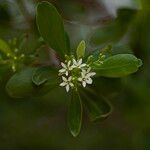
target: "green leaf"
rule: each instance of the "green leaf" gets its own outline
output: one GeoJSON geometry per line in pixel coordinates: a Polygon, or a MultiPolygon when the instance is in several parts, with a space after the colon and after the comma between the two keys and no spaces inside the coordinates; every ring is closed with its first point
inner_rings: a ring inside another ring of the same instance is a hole
{"type": "Polygon", "coordinates": [[[77,92],[73,91],[72,93],[71,100],[69,106],[68,119],[68,123],[71,134],[75,137],[80,133],[81,126],[82,122],[82,106],[79,94],[77,92]]]}
{"type": "Polygon", "coordinates": [[[49,80],[45,83],[43,85],[37,86],[32,82],[32,77],[35,72],[38,69],[36,68],[25,68],[25,69],[15,74],[11,77],[7,83],[6,88],[6,90],[10,97],[17,98],[34,97],[41,96],[46,94],[50,91],[56,86],[53,81],[49,80]]]}
{"type": "Polygon", "coordinates": [[[77,48],[77,52],[76,50],[77,57],[78,59],[84,57],[85,53],[86,44],[84,40],[82,40],[79,44],[77,48]]]}
{"type": "Polygon", "coordinates": [[[103,64],[94,64],[93,68],[96,72],[97,76],[112,77],[122,77],[133,73],[137,71],[140,66],[142,65],[142,61],[141,60],[136,58],[134,55],[130,54],[120,54],[112,56],[105,60],[104,60],[103,64]]]}
{"type": "Polygon", "coordinates": [[[49,45],[52,48],[62,57],[64,57],[64,55],[69,53],[68,47],[67,43],[68,39],[66,39],[66,35],[64,31],[64,27],[62,18],[61,17],[55,7],[51,4],[47,2],[42,2],[38,4],[37,9],[36,19],[38,28],[40,33],[43,38],[49,45]]]}
{"type": "Polygon", "coordinates": [[[11,50],[9,46],[4,40],[0,39],[0,51],[7,55],[11,55],[12,54],[11,50]]]}
{"type": "Polygon", "coordinates": [[[87,91],[87,89],[83,91],[82,90],[82,94],[83,96],[81,97],[83,102],[84,102],[84,106],[85,106],[87,110],[91,121],[97,121],[106,119],[111,113],[112,112],[112,108],[111,104],[107,101],[106,100],[103,96],[101,96],[98,94],[97,94],[93,91],[89,89],[87,91]]]}
{"type": "Polygon", "coordinates": [[[57,80],[58,80],[57,77],[58,76],[56,70],[53,69],[49,67],[40,67],[42,68],[38,68],[33,74],[32,79],[33,83],[34,83],[38,86],[44,84],[46,81],[51,80],[51,84],[56,84],[57,80]]]}
{"type": "Polygon", "coordinates": [[[6,88],[7,93],[8,91],[9,96],[16,98],[21,98],[28,97],[32,96],[32,95],[34,91],[32,80],[32,76],[33,72],[37,69],[33,68],[27,68],[22,71],[15,74],[11,77],[7,83],[6,88]]]}

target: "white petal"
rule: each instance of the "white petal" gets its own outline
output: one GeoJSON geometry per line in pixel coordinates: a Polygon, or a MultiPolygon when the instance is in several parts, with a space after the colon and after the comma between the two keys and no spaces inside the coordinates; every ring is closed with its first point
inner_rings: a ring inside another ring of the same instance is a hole
{"type": "Polygon", "coordinates": [[[82,58],[78,60],[78,65],[80,66],[82,63],[82,58]]]}
{"type": "Polygon", "coordinates": [[[66,76],[68,76],[68,71],[65,72],[66,76]]]}
{"type": "Polygon", "coordinates": [[[92,75],[90,76],[93,76],[97,74],[94,72],[89,73],[92,75]]]}
{"type": "Polygon", "coordinates": [[[87,78],[89,79],[86,79],[86,83],[91,84],[93,83],[91,82],[93,82],[91,78],[87,78]]]}
{"type": "Polygon", "coordinates": [[[66,82],[67,82],[67,79],[66,78],[62,76],[62,80],[66,82]]]}
{"type": "Polygon", "coordinates": [[[70,88],[69,85],[66,85],[66,91],[68,92],[70,88]]]}
{"type": "Polygon", "coordinates": [[[70,86],[73,87],[74,87],[74,84],[73,83],[69,83],[70,86]]]}
{"type": "Polygon", "coordinates": [[[69,67],[71,63],[71,61],[68,61],[67,67],[68,66],[69,67]]]}
{"type": "Polygon", "coordinates": [[[90,66],[87,70],[87,74],[88,73],[91,71],[91,67],[90,66]]]}
{"type": "Polygon", "coordinates": [[[76,66],[74,63],[71,67],[72,69],[77,67],[76,66]]]}
{"type": "Polygon", "coordinates": [[[68,79],[68,81],[71,81],[72,80],[72,76],[71,75],[68,79]]]}
{"type": "Polygon", "coordinates": [[[65,87],[67,83],[63,82],[59,85],[63,87],[64,85],[65,87]]]}
{"type": "Polygon", "coordinates": [[[95,72],[91,72],[89,73],[85,76],[90,77],[96,75],[96,73],[95,72]]]}
{"type": "Polygon", "coordinates": [[[72,70],[74,68],[73,65],[68,68],[70,70],[72,70]]]}
{"type": "Polygon", "coordinates": [[[79,79],[77,80],[81,82],[83,79],[81,78],[77,78],[79,79]]]}
{"type": "Polygon", "coordinates": [[[76,67],[77,63],[75,59],[74,60],[73,58],[73,63],[76,67]]]}
{"type": "Polygon", "coordinates": [[[59,72],[62,73],[66,71],[66,69],[62,68],[64,69],[60,69],[59,72]]]}
{"type": "Polygon", "coordinates": [[[81,68],[86,66],[85,62],[84,64],[81,64],[80,67],[81,68]]]}
{"type": "Polygon", "coordinates": [[[62,67],[66,69],[67,67],[62,61],[61,63],[62,67]]]}
{"type": "Polygon", "coordinates": [[[85,77],[86,73],[86,71],[84,70],[82,70],[81,74],[83,78],[85,77]]]}
{"type": "Polygon", "coordinates": [[[84,80],[82,83],[83,87],[86,87],[86,82],[84,80]]]}

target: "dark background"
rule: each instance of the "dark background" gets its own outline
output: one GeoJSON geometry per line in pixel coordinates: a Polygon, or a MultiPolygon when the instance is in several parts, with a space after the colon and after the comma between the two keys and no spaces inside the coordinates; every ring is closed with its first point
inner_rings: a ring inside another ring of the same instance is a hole
{"type": "MultiPolygon", "coordinates": [[[[120,79],[110,79],[102,78],[97,81],[99,87],[99,91],[113,104],[113,114],[103,122],[95,123],[90,122],[85,113],[84,115],[81,133],[77,138],[73,138],[69,132],[66,119],[67,109],[67,98],[62,88],[55,89],[43,97],[35,98],[14,99],[9,97],[5,90],[6,83],[13,73],[6,65],[0,65],[0,150],[32,150],[36,149],[65,150],[136,150],[150,150],[150,64],[150,0],[95,0],[51,0],[63,17],[66,29],[70,36],[72,49],[75,49],[77,44],[83,39],[87,42],[87,50],[93,50],[98,47],[102,47],[108,43],[114,45],[116,53],[124,53],[128,52],[133,53],[139,58],[143,59],[143,65],[138,72],[130,76],[120,79]],[[92,36],[95,30],[96,30],[96,36],[92,36]]],[[[0,0],[0,38],[7,41],[16,37],[20,37],[23,33],[28,36],[28,42],[26,45],[25,49],[27,53],[33,53],[38,49],[37,41],[39,37],[36,26],[35,20],[36,4],[41,0],[0,0]]]]}

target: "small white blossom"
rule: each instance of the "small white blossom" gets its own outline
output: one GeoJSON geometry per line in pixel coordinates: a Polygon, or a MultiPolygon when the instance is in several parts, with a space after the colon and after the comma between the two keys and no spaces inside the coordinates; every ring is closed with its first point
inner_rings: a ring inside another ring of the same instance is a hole
{"type": "Polygon", "coordinates": [[[73,87],[75,85],[72,83],[72,79],[71,75],[68,79],[62,76],[62,78],[63,82],[59,85],[63,87],[65,86],[67,93],[69,91],[70,87],[73,87]]]}
{"type": "Polygon", "coordinates": [[[84,63],[82,63],[82,59],[77,60],[73,59],[73,63],[72,68],[80,68],[80,69],[86,66],[86,64],[84,63]]]}
{"type": "Polygon", "coordinates": [[[92,82],[92,77],[96,74],[95,72],[91,72],[91,68],[87,66],[89,65],[85,63],[82,63],[82,59],[77,60],[73,59],[71,60],[69,60],[66,64],[62,62],[61,65],[62,67],[63,68],[59,70],[59,75],[62,75],[62,79],[63,81],[60,85],[60,86],[65,87],[67,92],[77,84],[75,83],[81,83],[83,87],[86,87],[87,84],[92,84],[93,80],[92,82]],[[75,69],[78,68],[77,70],[75,69]]]}
{"type": "Polygon", "coordinates": [[[86,84],[92,84],[92,82],[93,82],[91,77],[92,77],[97,73],[93,72],[90,72],[91,70],[90,66],[87,70],[82,70],[81,75],[82,76],[78,78],[78,81],[82,82],[83,87],[86,87],[86,84]]]}
{"type": "Polygon", "coordinates": [[[63,68],[59,70],[60,75],[61,74],[65,74],[67,77],[69,74],[69,70],[70,72],[73,68],[71,65],[71,61],[68,61],[67,65],[62,62],[61,61],[61,65],[63,68]]]}

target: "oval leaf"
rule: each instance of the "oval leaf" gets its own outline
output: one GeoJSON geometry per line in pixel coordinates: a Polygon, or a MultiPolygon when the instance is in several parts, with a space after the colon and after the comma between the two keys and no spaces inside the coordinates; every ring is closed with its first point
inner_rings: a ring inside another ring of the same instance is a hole
{"type": "Polygon", "coordinates": [[[79,94],[77,92],[73,91],[72,93],[71,100],[69,106],[68,119],[68,123],[71,134],[75,137],[80,133],[81,126],[82,120],[82,106],[79,94]]]}
{"type": "Polygon", "coordinates": [[[36,68],[27,68],[15,74],[11,77],[7,83],[6,88],[7,93],[8,91],[9,96],[13,97],[14,98],[22,98],[34,96],[32,97],[41,96],[42,96],[46,94],[56,86],[56,83],[55,83],[49,79],[45,84],[38,86],[34,85],[34,83],[32,81],[32,77],[36,70],[36,68]]]}
{"type": "Polygon", "coordinates": [[[51,4],[47,2],[42,2],[38,4],[37,9],[36,19],[38,28],[40,33],[43,38],[49,45],[52,48],[59,53],[61,57],[64,57],[65,54],[68,54],[67,42],[66,35],[64,31],[63,21],[61,17],[55,7],[51,4]]]}
{"type": "Polygon", "coordinates": [[[97,76],[112,77],[122,77],[130,74],[136,72],[141,65],[142,65],[142,61],[141,60],[136,58],[134,55],[130,54],[117,54],[119,55],[115,55],[111,57],[110,57],[103,62],[103,64],[94,64],[93,68],[94,68],[97,74],[97,76]]]}
{"type": "Polygon", "coordinates": [[[82,40],[79,44],[77,48],[76,54],[77,52],[77,57],[78,59],[84,57],[86,45],[84,40],[82,40]]]}
{"type": "Polygon", "coordinates": [[[106,119],[111,113],[112,111],[112,107],[110,103],[103,97],[90,90],[88,90],[84,91],[86,90],[82,91],[82,101],[83,101],[85,106],[87,110],[91,121],[95,121],[102,120],[106,119]]]}
{"type": "Polygon", "coordinates": [[[7,93],[8,91],[9,96],[16,98],[22,98],[32,96],[32,95],[34,91],[32,80],[32,75],[35,70],[35,68],[27,68],[22,71],[13,75],[9,80],[7,83],[6,88],[7,93]]]}

